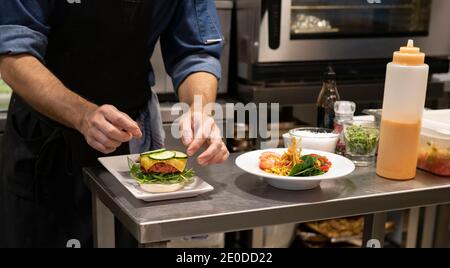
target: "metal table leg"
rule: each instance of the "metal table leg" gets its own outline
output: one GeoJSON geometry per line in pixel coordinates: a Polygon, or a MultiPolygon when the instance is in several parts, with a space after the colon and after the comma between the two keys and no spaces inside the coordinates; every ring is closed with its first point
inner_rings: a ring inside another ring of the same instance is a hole
{"type": "Polygon", "coordinates": [[[425,208],[424,222],[423,227],[422,237],[421,248],[432,248],[433,246],[434,241],[435,227],[437,210],[437,206],[430,206],[425,208]]]}
{"type": "Polygon", "coordinates": [[[449,248],[450,246],[450,204],[446,204],[448,205],[444,205],[438,206],[437,214],[436,218],[434,246],[436,248],[449,248]]]}
{"type": "Polygon", "coordinates": [[[408,226],[406,244],[406,248],[417,248],[417,238],[419,226],[420,214],[420,208],[411,208],[409,211],[408,226]]]}
{"type": "Polygon", "coordinates": [[[92,194],[93,216],[93,227],[94,243],[94,247],[99,248],[115,248],[115,239],[114,216],[112,213],[94,193],[92,194]]]}
{"type": "Polygon", "coordinates": [[[365,216],[364,223],[363,247],[367,247],[376,248],[384,247],[385,226],[386,220],[386,213],[382,212],[382,213],[371,214],[365,216]]]}
{"type": "Polygon", "coordinates": [[[252,248],[263,248],[264,246],[264,228],[262,227],[258,228],[256,228],[252,230],[252,248]]]}

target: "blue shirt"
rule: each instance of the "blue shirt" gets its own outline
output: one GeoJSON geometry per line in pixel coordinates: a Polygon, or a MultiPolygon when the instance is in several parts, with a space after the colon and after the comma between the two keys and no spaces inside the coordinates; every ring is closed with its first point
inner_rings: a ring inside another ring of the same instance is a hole
{"type": "MultiPolygon", "coordinates": [[[[223,44],[223,40],[214,0],[153,0],[152,29],[150,39],[151,52],[159,37],[160,39],[166,70],[173,80],[174,88],[178,89],[179,86],[188,75],[197,72],[208,72],[220,79],[221,69],[219,58],[223,44]],[[175,4],[175,9],[169,16],[165,10],[172,10],[175,4]]],[[[43,62],[48,42],[47,36],[51,30],[48,20],[54,1],[69,1],[67,0],[0,0],[0,54],[18,54],[27,53],[34,56],[43,62]]],[[[150,84],[155,85],[155,78],[152,71],[149,75],[150,84]]]]}

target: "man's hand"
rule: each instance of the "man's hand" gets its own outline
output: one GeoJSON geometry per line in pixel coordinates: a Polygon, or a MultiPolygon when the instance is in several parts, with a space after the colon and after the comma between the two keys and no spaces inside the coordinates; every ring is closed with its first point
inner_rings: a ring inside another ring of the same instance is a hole
{"type": "Polygon", "coordinates": [[[214,102],[217,91],[218,81],[214,75],[206,72],[199,72],[189,75],[181,85],[178,90],[180,101],[189,105],[191,109],[189,112],[183,115],[180,121],[180,129],[183,143],[187,148],[187,154],[191,156],[195,154],[203,144],[207,148],[197,159],[198,163],[203,166],[220,163],[224,162],[228,157],[229,153],[222,139],[220,131],[214,120],[204,108],[208,104],[214,102]]]}
{"type": "Polygon", "coordinates": [[[140,138],[142,134],[136,122],[131,119],[128,115],[120,111],[113,106],[109,105],[104,105],[99,107],[95,106],[88,108],[83,117],[79,125],[78,129],[84,136],[88,144],[95,149],[105,154],[113,153],[121,144],[129,141],[134,138],[140,138]]]}
{"type": "Polygon", "coordinates": [[[187,147],[187,154],[190,156],[194,155],[204,144],[207,148],[197,159],[198,163],[203,166],[221,163],[227,160],[229,156],[229,153],[225,145],[222,140],[220,130],[214,121],[214,119],[210,116],[200,112],[194,112],[190,111],[182,116],[180,123],[180,130],[183,144],[187,147]]]}
{"type": "Polygon", "coordinates": [[[110,105],[106,105],[99,107],[66,88],[61,81],[54,76],[41,62],[34,57],[26,54],[6,56],[0,56],[0,70],[5,81],[10,85],[13,90],[35,109],[50,118],[68,127],[76,129],[83,134],[88,144],[92,147],[101,152],[106,154],[115,151],[122,143],[130,141],[133,138],[140,138],[142,134],[136,122],[135,122],[125,114],[119,111],[114,107],[110,105]]]}

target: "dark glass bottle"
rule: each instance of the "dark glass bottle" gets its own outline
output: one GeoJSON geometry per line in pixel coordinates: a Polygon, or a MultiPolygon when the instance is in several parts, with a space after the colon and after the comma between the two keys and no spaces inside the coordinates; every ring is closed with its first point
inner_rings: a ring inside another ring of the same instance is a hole
{"type": "Polygon", "coordinates": [[[318,98],[317,103],[317,107],[318,111],[317,116],[317,123],[318,127],[326,128],[330,129],[334,129],[334,125],[335,113],[334,108],[335,102],[340,100],[340,96],[337,89],[336,82],[336,75],[331,68],[328,72],[324,74],[323,85],[318,98]]]}

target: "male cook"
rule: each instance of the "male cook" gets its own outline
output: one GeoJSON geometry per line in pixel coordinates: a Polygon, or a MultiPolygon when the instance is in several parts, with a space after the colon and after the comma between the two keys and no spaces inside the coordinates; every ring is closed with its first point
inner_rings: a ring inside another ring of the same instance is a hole
{"type": "MultiPolygon", "coordinates": [[[[129,153],[129,142],[141,138],[146,131],[135,122],[144,114],[153,113],[157,100],[150,90],[155,80],[149,60],[158,38],[160,38],[166,69],[171,76],[180,100],[194,107],[194,96],[198,95],[204,105],[214,102],[220,74],[219,55],[223,44],[214,0],[0,0],[0,70],[3,78],[14,91],[10,105],[1,159],[0,220],[0,247],[64,247],[69,239],[78,239],[85,248],[92,245],[90,193],[82,182],[81,167],[97,165],[98,156],[129,153]]],[[[204,144],[205,150],[196,158],[201,166],[224,162],[229,154],[220,137],[219,130],[210,116],[200,108],[192,109],[179,123],[183,141],[189,155],[194,155],[204,144]]],[[[159,123],[149,127],[151,132],[160,132],[159,123]]],[[[152,148],[159,146],[151,143],[152,148]]]]}

